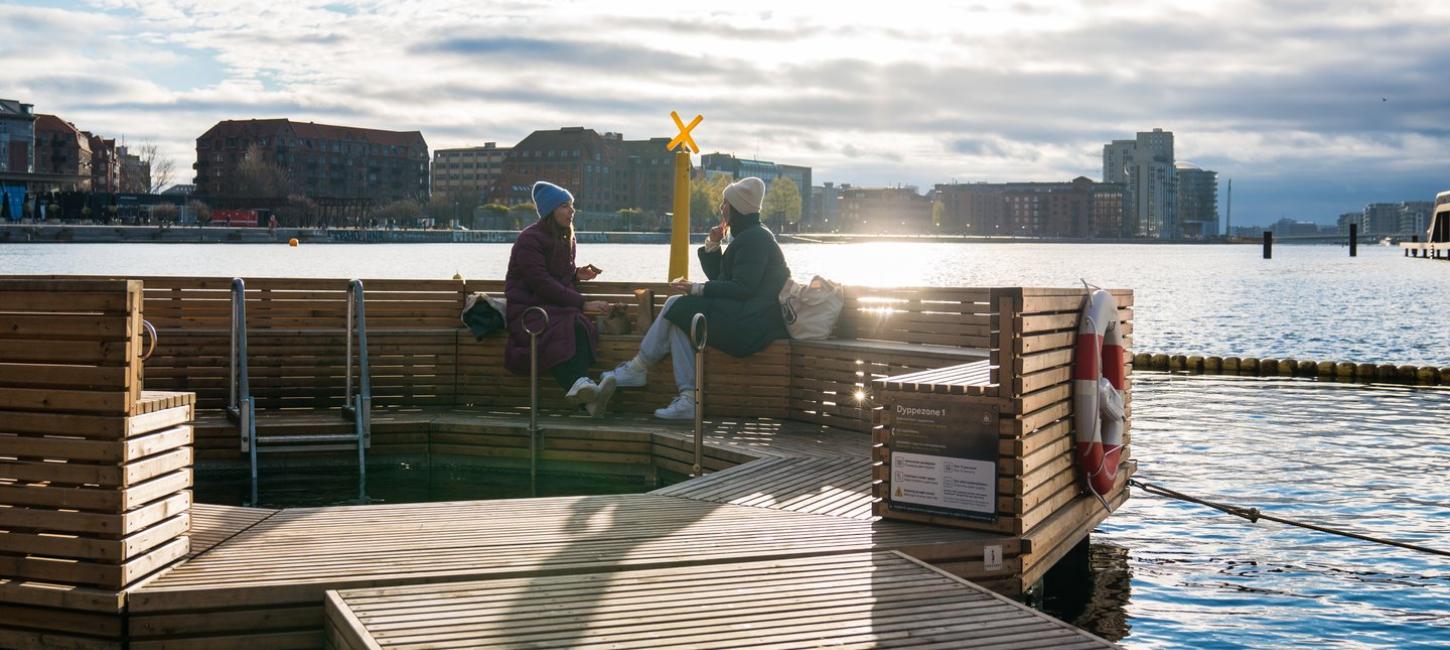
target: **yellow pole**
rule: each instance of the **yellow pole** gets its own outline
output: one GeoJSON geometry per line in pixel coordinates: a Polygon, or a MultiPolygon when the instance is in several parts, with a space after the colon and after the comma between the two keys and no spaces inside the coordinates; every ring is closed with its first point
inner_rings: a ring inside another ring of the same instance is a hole
{"type": "Polygon", "coordinates": [[[668,280],[672,281],[681,278],[688,278],[689,267],[690,201],[690,152],[682,144],[675,153],[674,164],[674,206],[668,280]]]}

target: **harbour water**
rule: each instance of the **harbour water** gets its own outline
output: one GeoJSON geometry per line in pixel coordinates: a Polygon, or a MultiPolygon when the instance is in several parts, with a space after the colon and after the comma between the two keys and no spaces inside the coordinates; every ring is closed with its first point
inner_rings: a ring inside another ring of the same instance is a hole
{"type": "MultiPolygon", "coordinates": [[[[1072,286],[1081,281],[1136,290],[1134,350],[1450,366],[1450,344],[1442,324],[1450,291],[1450,265],[1400,257],[1398,250],[1367,246],[1353,260],[1338,246],[1279,246],[1273,260],[1262,260],[1255,246],[963,244],[786,244],[785,253],[797,277],[820,274],[842,282],[873,285],[1072,286]]],[[[1049,611],[1130,648],[1450,648],[1450,564],[1445,559],[1266,523],[1252,524],[1209,509],[1137,493],[1093,535],[1096,590],[1083,600],[1047,603],[1049,611]]],[[[1138,372],[1134,392],[1133,448],[1142,479],[1208,498],[1257,507],[1285,516],[1440,548],[1450,548],[1450,389],[1320,383],[1310,380],[1191,377],[1138,372]]],[[[400,278],[503,277],[509,247],[496,244],[335,245],[13,244],[0,246],[0,274],[93,274],[400,278]]],[[[585,245],[578,258],[605,269],[604,280],[662,281],[668,248],[655,245],[585,245]]]]}

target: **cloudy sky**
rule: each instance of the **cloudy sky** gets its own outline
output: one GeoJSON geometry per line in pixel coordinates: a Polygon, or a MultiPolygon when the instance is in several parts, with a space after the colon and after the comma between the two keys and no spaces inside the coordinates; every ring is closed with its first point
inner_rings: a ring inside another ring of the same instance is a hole
{"type": "Polygon", "coordinates": [[[1234,223],[1265,224],[1284,216],[1328,222],[1371,201],[1427,200],[1450,187],[1450,3],[1310,0],[1160,2],[1101,0],[825,3],[773,2],[655,2],[335,1],[147,0],[25,1],[0,3],[0,93],[109,136],[158,141],[189,178],[195,138],[218,120],[274,117],[423,132],[431,148],[515,142],[534,129],[581,125],[634,138],[674,135],[668,111],[706,116],[694,133],[702,148],[815,167],[815,181],[929,187],[938,182],[1101,178],[1101,144],[1156,127],[1176,132],[1177,157],[1234,179],[1234,223]]]}

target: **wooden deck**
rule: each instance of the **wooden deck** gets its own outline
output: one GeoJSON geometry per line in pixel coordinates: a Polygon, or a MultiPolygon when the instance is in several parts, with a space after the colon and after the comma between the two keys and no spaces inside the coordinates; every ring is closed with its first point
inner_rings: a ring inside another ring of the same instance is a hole
{"type": "Polygon", "coordinates": [[[664,569],[328,592],[326,614],[328,644],[344,650],[530,647],[535,648],[802,648],[991,648],[1084,650],[1117,646],[898,553],[857,554],[677,567],[664,569]]]}
{"type": "Polygon", "coordinates": [[[190,549],[185,559],[191,559],[221,544],[254,525],[279,512],[273,509],[240,507],[198,503],[194,503],[191,508],[190,549]]]}
{"type": "MultiPolygon", "coordinates": [[[[1109,509],[1081,494],[1071,460],[1070,363],[1082,290],[1014,288],[852,288],[831,342],[779,341],[747,360],[706,355],[706,477],[653,494],[299,509],[272,511],[191,504],[191,476],[240,460],[238,434],[219,414],[226,398],[230,278],[155,278],[142,283],[70,279],[12,281],[36,313],[11,317],[0,360],[27,366],[84,365],[83,369],[0,369],[0,414],[7,425],[0,474],[0,521],[10,531],[0,548],[0,647],[315,648],[325,643],[323,605],[327,591],[514,581],[568,583],[643,571],[692,573],[708,593],[718,568],[754,562],[817,562],[896,551],[1001,593],[1018,595],[1128,496],[1121,486],[1111,492],[1109,509]],[[937,394],[994,410],[997,458],[994,522],[870,519],[884,510],[884,445],[868,436],[894,426],[883,399],[889,391],[937,394]],[[143,407],[142,379],[147,388],[186,392],[187,404],[149,414],[143,407]],[[142,305],[159,332],[157,348],[141,368],[142,305]],[[101,346],[42,345],[57,329],[101,346]],[[62,289],[111,295],[84,296],[84,312],[50,294],[62,289]]],[[[474,291],[498,291],[499,282],[385,280],[367,282],[374,414],[370,459],[417,453],[435,459],[475,456],[505,467],[528,463],[527,380],[502,370],[502,338],[477,341],[456,323],[463,298],[474,291]]],[[[338,410],[345,387],[345,280],[272,279],[247,284],[252,395],[259,401],[258,434],[283,436],[347,431],[338,410]]],[[[647,414],[673,394],[663,363],[645,390],[620,392],[612,407],[627,414],[594,421],[565,411],[557,391],[544,396],[541,460],[545,467],[682,475],[692,464],[690,424],[655,421],[647,414]]],[[[637,324],[648,324],[666,297],[668,287],[591,283],[592,296],[638,302],[637,324]]],[[[597,363],[607,368],[635,353],[638,336],[603,337],[597,363]]],[[[1118,291],[1122,330],[1131,334],[1132,292],[1118,291]]],[[[904,620],[866,618],[855,623],[872,631],[904,620]]],[[[913,622],[935,631],[935,616],[913,622]]]]}
{"type": "MultiPolygon", "coordinates": [[[[131,648],[318,647],[321,643],[321,606],[327,590],[489,579],[521,578],[894,550],[929,561],[976,567],[975,573],[989,583],[992,573],[981,563],[986,546],[998,546],[1008,558],[1022,552],[1019,538],[891,521],[869,521],[715,503],[657,495],[624,495],[284,510],[253,525],[231,539],[128,594],[131,648]]],[[[995,571],[1009,576],[1014,568],[1010,561],[995,571]]]]}
{"type": "Polygon", "coordinates": [[[653,494],[719,503],[868,520],[872,518],[872,463],[866,458],[797,458],[785,457],[759,460],[657,490],[653,494]]]}

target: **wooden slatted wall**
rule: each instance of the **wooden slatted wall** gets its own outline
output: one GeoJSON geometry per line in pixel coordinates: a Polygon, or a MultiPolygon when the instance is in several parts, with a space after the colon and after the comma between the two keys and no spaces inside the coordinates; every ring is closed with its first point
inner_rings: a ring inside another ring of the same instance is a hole
{"type": "MultiPolygon", "coordinates": [[[[1025,536],[1027,552],[1020,557],[1022,582],[1008,591],[1024,590],[1108,514],[1099,500],[1086,494],[1075,460],[1072,394],[1073,345],[1085,291],[1080,289],[1005,288],[991,290],[991,301],[1000,318],[992,356],[994,385],[980,394],[928,395],[926,399],[947,399],[959,404],[998,408],[999,413],[996,522],[984,522],[893,511],[885,498],[889,485],[889,453],[886,446],[892,424],[889,412],[876,411],[877,477],[878,514],[894,518],[972,528],[1025,536]]],[[[1114,289],[1125,346],[1131,346],[1133,292],[1114,289]]],[[[936,392],[932,386],[889,381],[879,383],[887,405],[896,397],[936,392]]],[[[1125,482],[1133,467],[1129,450],[1125,449],[1118,485],[1105,497],[1113,508],[1126,499],[1125,482]]],[[[1131,374],[1127,375],[1127,402],[1131,403],[1131,374]]]]}
{"type": "Polygon", "coordinates": [[[122,630],[119,591],[187,554],[192,455],[191,396],[141,392],[142,283],[122,280],[0,280],[0,613],[0,647],[119,647],[122,630]]]}

